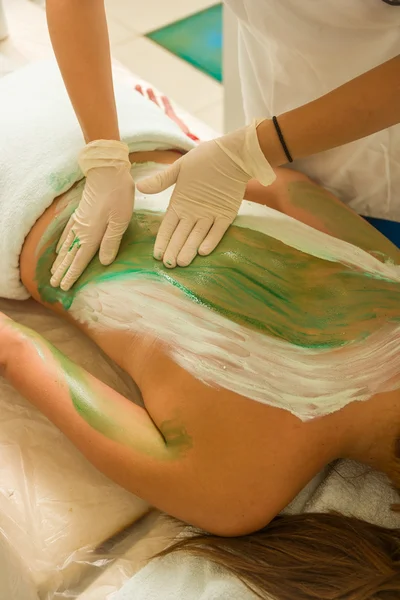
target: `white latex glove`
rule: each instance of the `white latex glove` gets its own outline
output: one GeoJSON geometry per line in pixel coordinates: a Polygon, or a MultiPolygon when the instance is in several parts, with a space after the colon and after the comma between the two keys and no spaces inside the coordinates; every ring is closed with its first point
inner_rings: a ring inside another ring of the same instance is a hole
{"type": "Polygon", "coordinates": [[[52,286],[67,290],[75,283],[99,249],[99,260],[104,265],[110,265],[117,255],[122,237],[130,222],[133,210],[135,187],[130,173],[129,148],[123,142],[108,140],[99,140],[90,143],[84,148],[79,157],[79,165],[86,178],[85,188],[78,207],[71,217],[61,237],[57,247],[58,256],[54,263],[51,271],[52,275],[50,282],[52,286]]]}
{"type": "Polygon", "coordinates": [[[137,183],[137,189],[146,194],[158,193],[176,184],[165,216],[159,229],[154,248],[154,257],[164,262],[165,266],[172,268],[178,265],[184,267],[191,263],[197,254],[208,255],[214,250],[237,215],[249,180],[256,179],[263,185],[269,185],[275,180],[275,173],[265,158],[259,145],[256,129],[260,121],[255,121],[251,125],[217,139],[202,143],[165,170],[152,177],[144,179],[137,183]]]}

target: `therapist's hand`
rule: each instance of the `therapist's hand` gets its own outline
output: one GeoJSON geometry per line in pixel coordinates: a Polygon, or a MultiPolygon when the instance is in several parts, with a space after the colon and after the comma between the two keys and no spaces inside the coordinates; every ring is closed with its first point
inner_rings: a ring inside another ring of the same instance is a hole
{"type": "Polygon", "coordinates": [[[137,187],[142,193],[149,194],[158,193],[176,183],[169,206],[158,233],[154,249],[154,258],[163,261],[166,267],[173,268],[177,265],[184,267],[189,265],[197,254],[208,255],[214,250],[236,217],[243,199],[246,185],[250,179],[256,179],[265,186],[271,184],[275,178],[274,171],[265,158],[259,145],[257,134],[257,121],[249,126],[215,140],[202,143],[180,159],[170,167],[154,176],[138,182],[137,187]]]}
{"type": "Polygon", "coordinates": [[[65,291],[71,288],[100,248],[99,259],[103,265],[110,265],[117,255],[122,237],[130,222],[133,210],[135,187],[130,172],[129,150],[127,145],[118,141],[98,140],[87,145],[80,155],[79,164],[86,178],[85,188],[79,205],[71,217],[61,237],[57,247],[58,256],[52,267],[52,277],[50,282],[53,287],[60,287],[65,291]]]}

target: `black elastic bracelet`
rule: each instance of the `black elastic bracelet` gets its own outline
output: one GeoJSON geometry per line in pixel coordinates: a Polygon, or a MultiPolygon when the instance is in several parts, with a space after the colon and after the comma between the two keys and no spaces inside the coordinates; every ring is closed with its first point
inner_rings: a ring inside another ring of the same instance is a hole
{"type": "Polygon", "coordinates": [[[293,159],[290,153],[284,138],[280,127],[276,116],[273,116],[272,119],[274,125],[281,144],[284,151],[287,159],[288,159],[288,162],[292,163],[293,159]]]}

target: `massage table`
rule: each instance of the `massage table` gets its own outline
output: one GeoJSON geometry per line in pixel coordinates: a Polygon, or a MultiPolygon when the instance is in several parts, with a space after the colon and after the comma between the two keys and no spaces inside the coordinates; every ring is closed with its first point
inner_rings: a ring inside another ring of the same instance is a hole
{"type": "MultiPolygon", "coordinates": [[[[149,558],[164,548],[183,531],[183,525],[173,523],[142,501],[123,490],[95,470],[51,423],[21,397],[4,381],[0,379],[0,600],[55,600],[59,598],[85,600],[123,600],[157,598],[176,600],[204,598],[247,600],[254,597],[237,582],[206,561],[170,557],[165,560],[148,562],[149,558]]],[[[131,400],[140,403],[140,395],[131,379],[114,364],[84,335],[71,325],[31,300],[20,302],[0,299],[0,310],[21,323],[35,329],[72,359],[131,400]]],[[[340,509],[344,512],[367,494],[369,499],[364,516],[379,514],[389,524],[393,523],[391,514],[381,506],[398,500],[381,475],[370,479],[364,467],[350,463],[345,463],[318,475],[287,511],[340,509]],[[351,478],[356,484],[343,484],[351,478]]],[[[200,139],[211,139],[216,133],[177,107],[178,115],[200,139]]],[[[114,71],[122,81],[133,88],[138,83],[148,85],[120,65],[114,64],[114,71]]],[[[45,56],[43,40],[39,40],[39,59],[45,56]]],[[[35,47],[35,40],[24,40],[25,47],[35,47]]],[[[15,64],[18,68],[27,58],[24,53],[15,64]]],[[[14,62],[1,63],[10,71],[14,62]]]]}

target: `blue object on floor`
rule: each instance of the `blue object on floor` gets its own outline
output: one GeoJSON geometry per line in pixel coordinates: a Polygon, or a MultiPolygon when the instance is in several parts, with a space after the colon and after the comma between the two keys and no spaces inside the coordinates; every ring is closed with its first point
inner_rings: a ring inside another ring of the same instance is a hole
{"type": "Polygon", "coordinates": [[[379,231],[395,245],[400,248],[400,223],[398,222],[381,219],[369,217],[364,217],[367,221],[379,231]]]}
{"type": "Polygon", "coordinates": [[[222,3],[217,5],[147,34],[147,37],[215,79],[221,83],[222,79],[222,3]]]}

